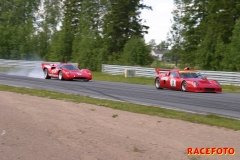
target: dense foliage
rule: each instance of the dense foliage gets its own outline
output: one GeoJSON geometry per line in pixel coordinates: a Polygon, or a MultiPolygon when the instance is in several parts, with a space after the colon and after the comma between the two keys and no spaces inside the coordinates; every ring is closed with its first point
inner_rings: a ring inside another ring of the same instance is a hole
{"type": "Polygon", "coordinates": [[[171,30],[170,41],[172,45],[173,49],[173,55],[178,54],[181,60],[181,64],[208,70],[217,70],[240,71],[239,66],[240,62],[238,45],[240,36],[239,31],[240,24],[238,20],[240,15],[240,0],[174,0],[175,6],[176,6],[173,12],[174,18],[174,22],[171,30]]]}
{"type": "Polygon", "coordinates": [[[142,0],[38,0],[0,0],[0,58],[7,59],[23,59],[30,60],[38,58],[49,61],[67,61],[78,62],[81,67],[85,67],[95,70],[100,70],[103,63],[112,64],[135,65],[146,65],[151,64],[153,60],[149,55],[151,49],[165,49],[169,48],[170,52],[164,55],[164,58],[182,66],[186,65],[200,69],[213,70],[240,71],[240,53],[239,49],[240,27],[240,23],[239,19],[240,13],[240,0],[174,0],[173,21],[169,34],[166,40],[157,45],[153,39],[147,45],[143,38],[149,27],[144,25],[140,16],[142,10],[152,8],[143,4],[142,0]]]}
{"type": "MultiPolygon", "coordinates": [[[[49,61],[66,61],[79,62],[81,67],[87,67],[93,70],[100,70],[101,64],[106,63],[112,64],[116,62],[120,62],[123,58],[125,45],[134,37],[139,38],[143,38],[145,33],[147,33],[148,26],[143,25],[140,16],[142,9],[151,9],[151,7],[144,5],[141,0],[80,0],[2,0],[0,3],[0,58],[9,59],[34,59],[38,55],[41,59],[49,61]]],[[[139,65],[153,62],[143,60],[150,52],[144,41],[139,43],[140,46],[135,46],[138,48],[137,53],[126,53],[128,54],[139,55],[142,59],[133,64],[139,65]]]]}

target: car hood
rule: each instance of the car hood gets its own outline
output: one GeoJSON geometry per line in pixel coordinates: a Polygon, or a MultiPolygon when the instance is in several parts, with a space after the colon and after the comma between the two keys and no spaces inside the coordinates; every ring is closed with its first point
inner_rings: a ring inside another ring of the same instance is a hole
{"type": "Polygon", "coordinates": [[[81,73],[81,71],[79,70],[69,70],[69,72],[75,74],[73,73],[77,74],[75,73],[81,73]]]}
{"type": "Polygon", "coordinates": [[[195,81],[199,83],[206,84],[211,84],[211,83],[208,79],[196,78],[190,78],[185,80],[191,81],[195,81]]]}

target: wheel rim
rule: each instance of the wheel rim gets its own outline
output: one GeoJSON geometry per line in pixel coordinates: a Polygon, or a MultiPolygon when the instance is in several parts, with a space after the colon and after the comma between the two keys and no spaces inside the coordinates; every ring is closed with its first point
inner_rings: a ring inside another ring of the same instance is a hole
{"type": "Polygon", "coordinates": [[[187,86],[186,82],[183,82],[182,86],[182,90],[185,91],[186,91],[187,86]]]}
{"type": "Polygon", "coordinates": [[[59,72],[59,78],[61,81],[62,77],[62,72],[59,72]]]}
{"type": "Polygon", "coordinates": [[[157,88],[161,87],[160,86],[160,81],[158,77],[156,80],[155,86],[156,85],[157,88]]]}
{"type": "Polygon", "coordinates": [[[45,68],[44,73],[44,78],[48,77],[47,76],[47,70],[45,68]]]}

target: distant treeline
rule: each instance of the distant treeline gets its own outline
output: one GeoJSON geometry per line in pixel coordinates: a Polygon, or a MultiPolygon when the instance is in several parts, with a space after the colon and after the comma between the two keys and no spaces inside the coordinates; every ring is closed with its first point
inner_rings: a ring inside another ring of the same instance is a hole
{"type": "MultiPolygon", "coordinates": [[[[153,59],[149,54],[153,46],[145,42],[143,38],[149,27],[145,25],[140,17],[141,10],[146,9],[151,9],[151,7],[143,4],[142,0],[0,0],[0,58],[7,59],[16,59],[35,60],[36,58],[48,61],[65,61],[78,62],[81,67],[85,67],[95,70],[100,70],[103,63],[108,64],[137,65],[145,66],[152,63],[153,59]]],[[[187,65],[201,69],[212,70],[217,70],[240,71],[240,22],[238,21],[240,13],[240,7],[239,0],[174,0],[175,8],[173,12],[174,17],[172,26],[169,35],[163,44],[169,45],[170,52],[164,56],[168,59],[178,62],[183,66],[187,65]]]]}
{"type": "Polygon", "coordinates": [[[174,0],[175,6],[173,13],[174,19],[169,40],[172,45],[172,49],[169,55],[174,58],[179,60],[182,65],[196,66],[201,69],[210,70],[240,71],[240,23],[239,19],[240,13],[240,0],[174,0]]]}

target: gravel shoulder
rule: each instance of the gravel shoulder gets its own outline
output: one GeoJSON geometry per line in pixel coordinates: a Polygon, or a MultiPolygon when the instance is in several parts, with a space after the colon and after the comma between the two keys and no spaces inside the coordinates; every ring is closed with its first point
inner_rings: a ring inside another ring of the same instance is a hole
{"type": "Polygon", "coordinates": [[[177,120],[126,112],[98,106],[89,104],[80,104],[20,94],[0,91],[0,160],[13,160],[17,159],[24,160],[111,160],[182,160],[198,159],[201,160],[209,159],[222,160],[220,159],[240,160],[240,131],[234,131],[229,129],[214,127],[177,120]],[[235,148],[236,154],[232,156],[228,155],[221,155],[192,157],[187,155],[187,147],[199,148],[204,147],[213,147],[217,148],[224,147],[230,147],[235,148]]]}

